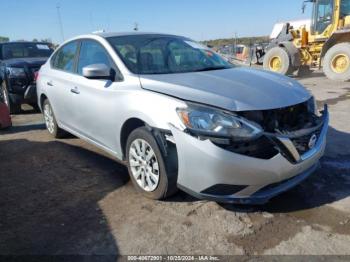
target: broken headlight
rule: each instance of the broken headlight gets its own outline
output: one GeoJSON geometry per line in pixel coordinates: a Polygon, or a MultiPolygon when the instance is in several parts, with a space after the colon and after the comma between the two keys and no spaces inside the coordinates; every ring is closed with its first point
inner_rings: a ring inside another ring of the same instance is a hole
{"type": "Polygon", "coordinates": [[[231,138],[235,140],[247,140],[258,137],[262,132],[261,127],[256,124],[235,115],[222,110],[191,103],[187,108],[178,108],[177,112],[182,122],[188,130],[197,135],[203,136],[231,138]]]}
{"type": "Polygon", "coordinates": [[[307,102],[307,106],[308,112],[312,113],[316,115],[318,114],[317,109],[316,101],[313,95],[307,102]]]}

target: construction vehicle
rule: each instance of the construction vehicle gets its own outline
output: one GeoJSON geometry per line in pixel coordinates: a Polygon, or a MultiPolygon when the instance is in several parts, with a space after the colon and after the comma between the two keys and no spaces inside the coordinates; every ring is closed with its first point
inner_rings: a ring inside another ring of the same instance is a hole
{"type": "Polygon", "coordinates": [[[346,81],[350,80],[350,0],[308,0],[303,2],[303,12],[308,2],[313,5],[313,12],[311,26],[302,26],[296,29],[288,23],[284,25],[282,30],[277,37],[272,40],[267,48],[263,60],[263,65],[265,69],[284,74],[290,74],[298,70],[299,73],[307,71],[311,68],[322,68],[326,76],[330,79],[335,80],[346,81]]]}

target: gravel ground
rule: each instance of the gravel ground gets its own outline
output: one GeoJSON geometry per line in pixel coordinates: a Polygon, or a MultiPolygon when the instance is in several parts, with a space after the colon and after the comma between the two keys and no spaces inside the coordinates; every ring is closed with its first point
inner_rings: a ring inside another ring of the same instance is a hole
{"type": "Polygon", "coordinates": [[[317,172],[303,183],[295,188],[271,200],[267,205],[254,207],[250,206],[220,205],[214,202],[200,201],[182,192],[164,202],[145,199],[135,192],[129,180],[126,168],[101,151],[76,138],[52,140],[44,128],[41,115],[28,111],[24,114],[13,116],[14,127],[6,131],[0,131],[0,255],[25,254],[203,254],[225,255],[234,254],[327,254],[350,255],[350,83],[339,83],[328,80],[319,73],[314,73],[309,78],[299,79],[316,96],[320,106],[325,102],[330,105],[331,120],[326,153],[317,172]]]}

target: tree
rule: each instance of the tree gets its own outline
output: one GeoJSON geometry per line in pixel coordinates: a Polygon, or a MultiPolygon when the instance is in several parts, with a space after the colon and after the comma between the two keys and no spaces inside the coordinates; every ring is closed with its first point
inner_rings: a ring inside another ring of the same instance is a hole
{"type": "Polygon", "coordinates": [[[52,44],[53,43],[51,38],[44,38],[40,40],[42,41],[41,42],[51,43],[52,44]]]}
{"type": "MultiPolygon", "coordinates": [[[[268,43],[269,41],[269,37],[267,36],[259,36],[257,37],[242,37],[237,39],[237,44],[249,45],[253,44],[257,44],[268,43]]],[[[228,45],[233,45],[236,43],[236,39],[234,38],[231,38],[227,39],[219,39],[203,41],[205,44],[216,47],[228,45]]]]}
{"type": "Polygon", "coordinates": [[[0,43],[3,42],[8,42],[9,40],[9,38],[8,37],[4,37],[0,36],[0,43]]]}

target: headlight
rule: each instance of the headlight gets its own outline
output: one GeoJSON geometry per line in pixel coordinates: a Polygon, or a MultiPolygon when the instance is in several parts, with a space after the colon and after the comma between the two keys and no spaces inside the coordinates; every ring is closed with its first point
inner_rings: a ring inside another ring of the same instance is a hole
{"type": "Polygon", "coordinates": [[[235,140],[246,140],[254,138],[258,136],[262,133],[262,129],[258,125],[247,120],[221,110],[209,107],[199,105],[190,103],[187,108],[178,108],[177,112],[181,120],[186,127],[191,131],[196,134],[206,136],[222,137],[231,138],[235,140]]]}
{"type": "Polygon", "coordinates": [[[9,78],[22,78],[26,77],[26,74],[24,68],[8,67],[7,69],[7,73],[9,78]]]}

